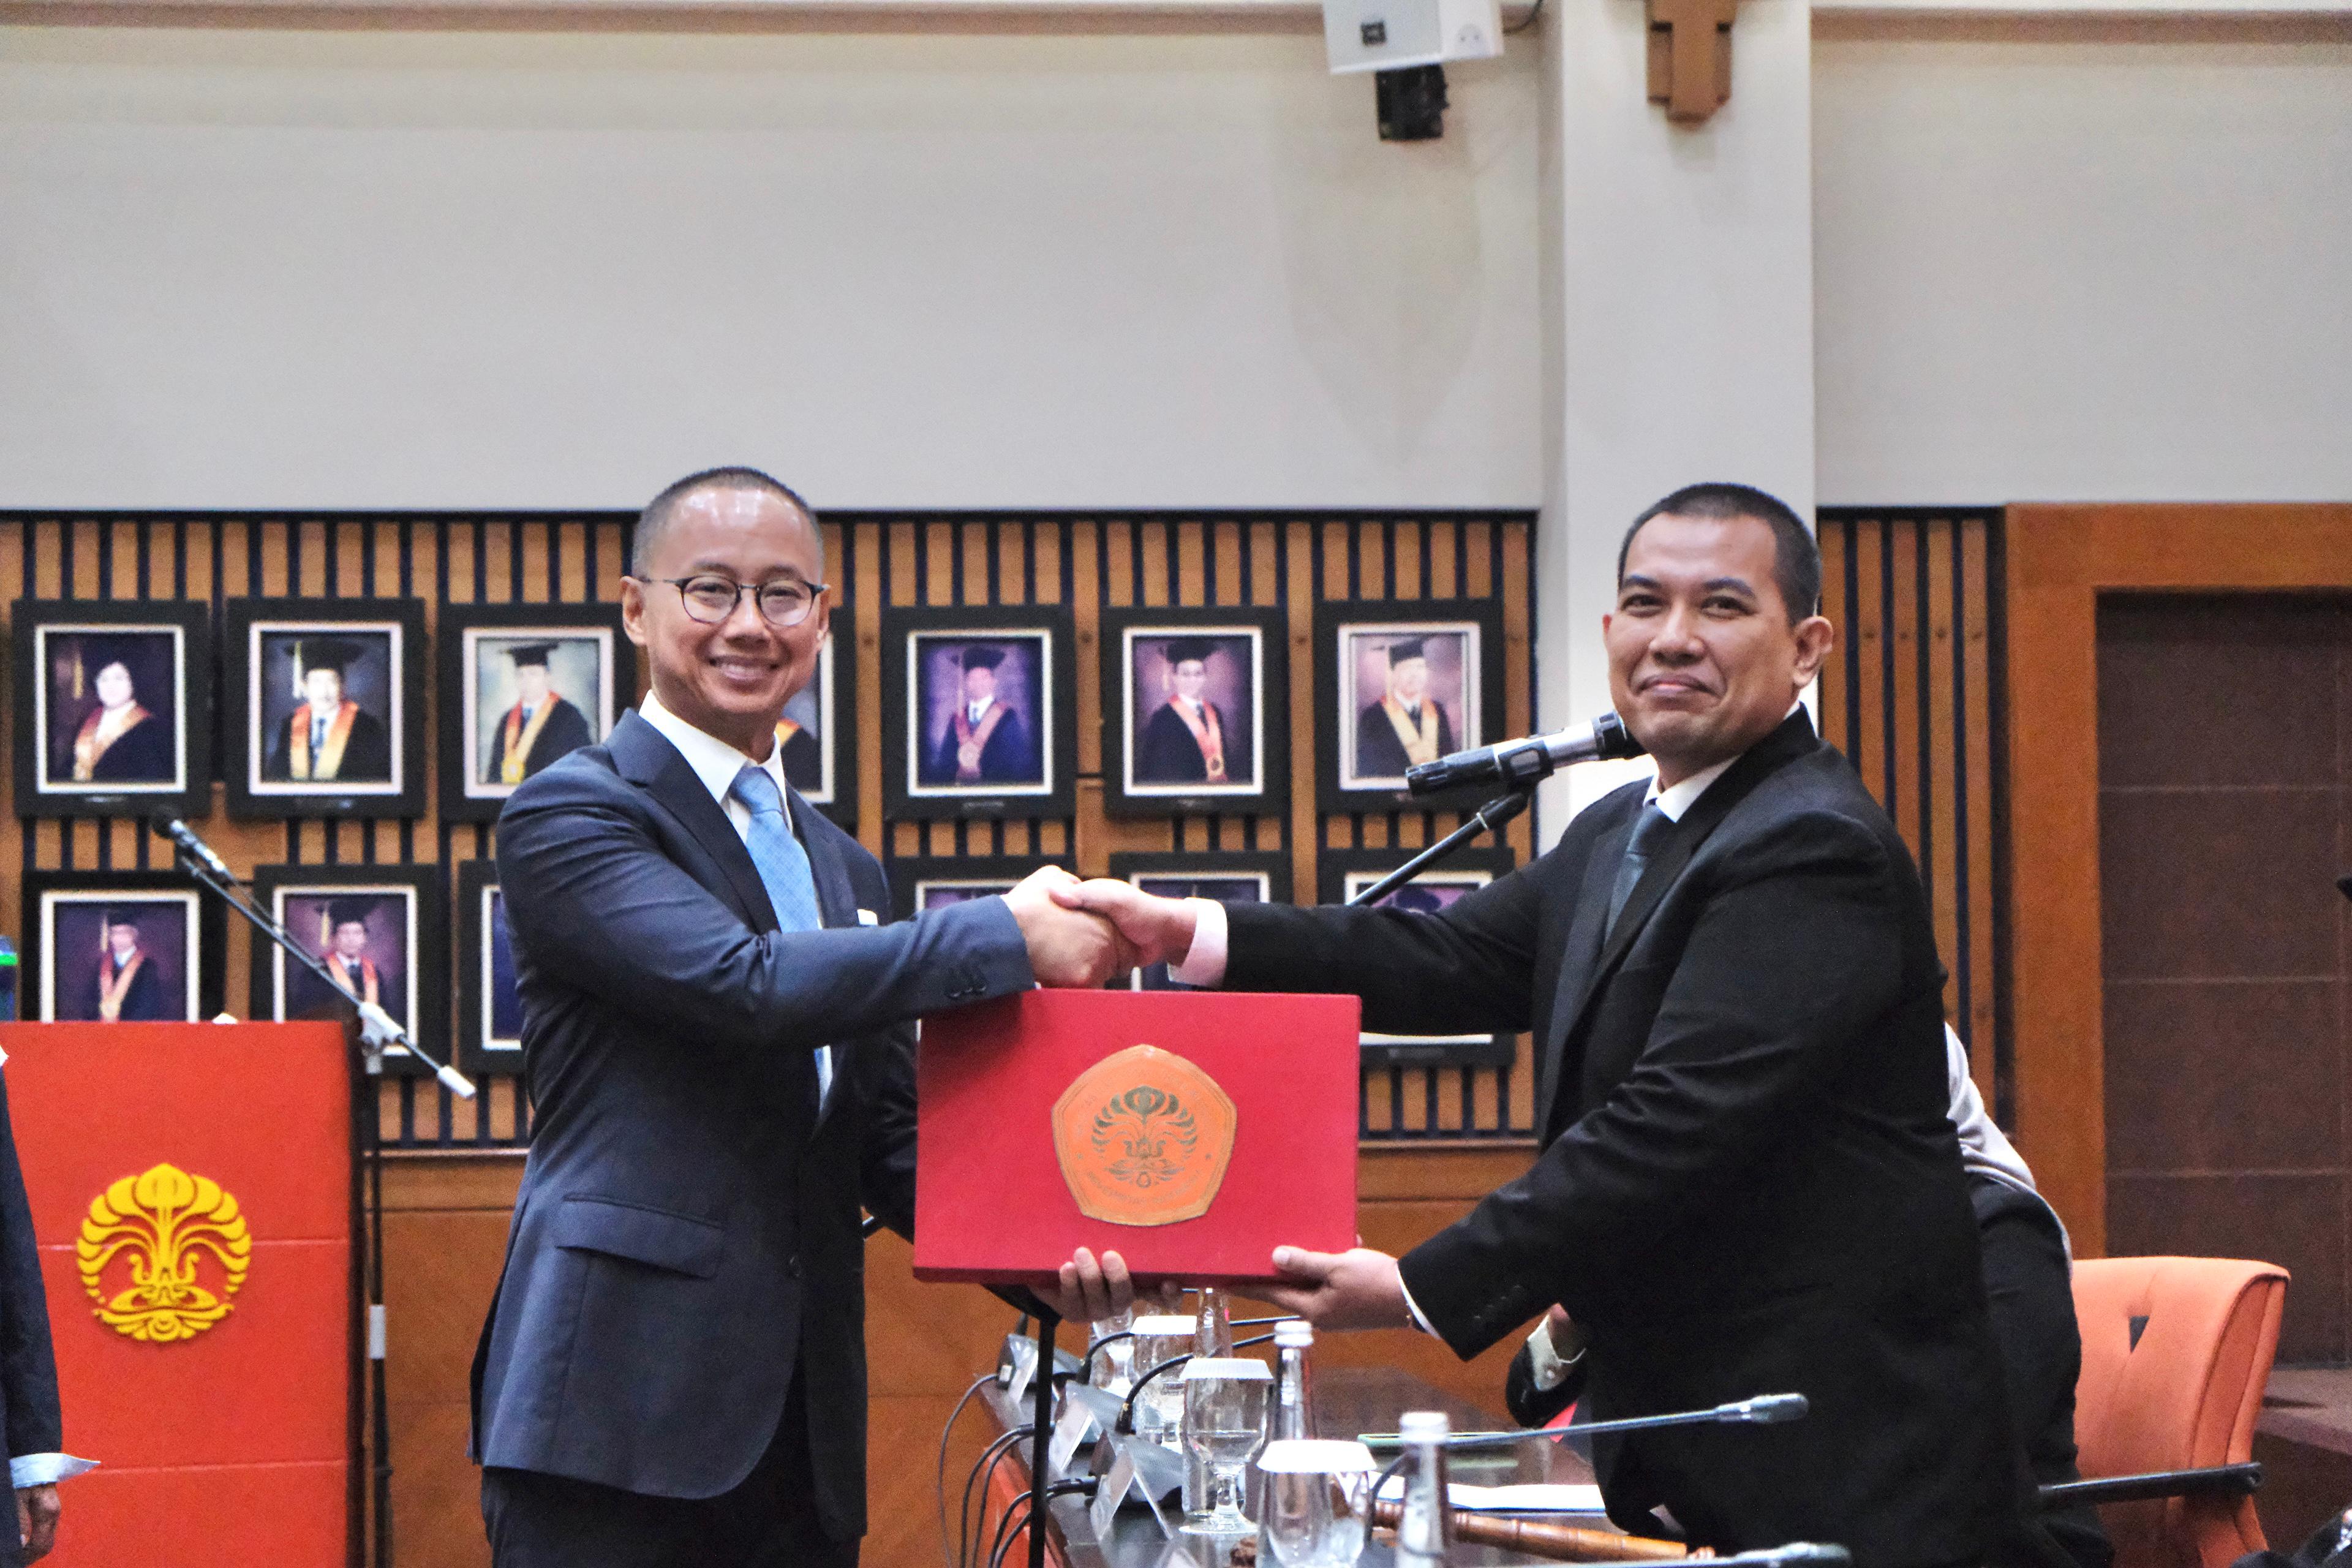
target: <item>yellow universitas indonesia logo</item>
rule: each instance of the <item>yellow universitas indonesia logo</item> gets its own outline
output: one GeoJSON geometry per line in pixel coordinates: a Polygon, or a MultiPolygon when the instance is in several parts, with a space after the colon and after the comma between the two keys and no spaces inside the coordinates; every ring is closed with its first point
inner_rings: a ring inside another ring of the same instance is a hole
{"type": "Polygon", "coordinates": [[[141,1174],[118,1179],[92,1201],[76,1246],[81,1279],[100,1321],[134,1340],[161,1344],[193,1339],[225,1318],[249,1267],[252,1240],[236,1199],[210,1178],[187,1173],[169,1163],[159,1163],[141,1174]],[[119,1261],[127,1265],[127,1288],[108,1293],[107,1274],[119,1261]],[[217,1289],[205,1288],[205,1278],[215,1280],[217,1289]]]}

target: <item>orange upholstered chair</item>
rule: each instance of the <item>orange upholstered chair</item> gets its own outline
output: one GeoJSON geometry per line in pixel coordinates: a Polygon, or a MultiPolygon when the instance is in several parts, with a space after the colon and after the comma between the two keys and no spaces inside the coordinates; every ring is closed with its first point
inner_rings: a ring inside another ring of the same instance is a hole
{"type": "Polygon", "coordinates": [[[2155,1257],[2084,1260],[2074,1267],[2073,1289],[2084,1348],[2077,1397],[2076,1434],[2086,1500],[2095,1501],[2116,1549],[2116,1568],[2219,1568],[2266,1544],[2250,1494],[2260,1472],[2249,1463],[2255,1423],[2277,1342],[2288,1274],[2273,1264],[2229,1259],[2155,1257]],[[2174,1476],[2162,1485],[2153,1473],[2219,1469],[2200,1479],[2174,1476]],[[2146,1483],[2102,1488],[2100,1482],[2118,1477],[2148,1477],[2146,1483]]]}

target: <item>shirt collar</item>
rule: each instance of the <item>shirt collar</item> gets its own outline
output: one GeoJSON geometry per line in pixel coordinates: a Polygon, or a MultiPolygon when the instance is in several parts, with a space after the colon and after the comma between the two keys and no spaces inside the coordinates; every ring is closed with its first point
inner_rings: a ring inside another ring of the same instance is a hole
{"type": "Polygon", "coordinates": [[[789,788],[782,769],[781,746],[772,747],[767,761],[761,764],[732,745],[698,729],[666,708],[650,689],[639,708],[640,715],[677,749],[723,810],[735,779],[746,764],[761,767],[775,780],[782,798],[789,798],[789,788]]]}
{"type": "MultiPolygon", "coordinates": [[[[1646,799],[1657,805],[1662,814],[1671,821],[1679,821],[1708,787],[1738,760],[1738,754],[1689,775],[1675,785],[1661,789],[1654,773],[1646,799]]],[[[1801,698],[1784,716],[1783,721],[1796,713],[1802,705],[1801,698]]]]}

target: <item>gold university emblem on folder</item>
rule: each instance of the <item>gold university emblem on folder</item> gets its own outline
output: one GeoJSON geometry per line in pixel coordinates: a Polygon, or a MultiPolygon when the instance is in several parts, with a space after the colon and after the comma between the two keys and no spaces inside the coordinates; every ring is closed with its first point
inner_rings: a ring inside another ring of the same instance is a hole
{"type": "Polygon", "coordinates": [[[1054,1106],[1053,1125],[1057,1161],[1077,1206],[1088,1218],[1138,1226],[1164,1225],[1198,1217],[1211,1207],[1230,1160],[1238,1119],[1232,1100],[1204,1070],[1181,1056],[1149,1045],[1137,1045],[1103,1059],[1075,1079],[1054,1106]]]}
{"type": "Polygon", "coordinates": [[[91,1202],[76,1247],[80,1276],[100,1321],[134,1340],[161,1344],[193,1339],[225,1318],[249,1267],[252,1240],[236,1199],[211,1179],[161,1163],[142,1173],[119,1179],[91,1202]],[[107,1274],[119,1260],[128,1268],[115,1272],[129,1287],[109,1293],[107,1274]]]}

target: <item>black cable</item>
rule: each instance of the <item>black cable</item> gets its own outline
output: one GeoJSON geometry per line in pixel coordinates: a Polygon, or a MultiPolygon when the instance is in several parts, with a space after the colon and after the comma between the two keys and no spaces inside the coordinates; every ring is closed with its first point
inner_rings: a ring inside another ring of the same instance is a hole
{"type": "Polygon", "coordinates": [[[949,1542],[944,1500],[944,1481],[946,1459],[952,1431],[964,1408],[981,1387],[992,1381],[993,1373],[983,1373],[971,1383],[951,1411],[941,1435],[935,1474],[935,1499],[944,1568],[956,1568],[949,1542]]]}
{"type": "Polygon", "coordinates": [[[1000,1444],[988,1458],[986,1468],[981,1478],[981,1487],[969,1553],[965,1560],[967,1566],[980,1556],[982,1535],[987,1531],[986,1516],[989,1492],[996,1468],[1007,1456],[1017,1451],[1020,1443],[1034,1436],[1035,1429],[1034,1424],[1022,1426],[1007,1435],[1009,1440],[1000,1444]]]}
{"type": "Polygon", "coordinates": [[[1095,1477],[1067,1479],[1053,1483],[1046,1488],[1044,1500],[1022,1513],[1017,1523],[1013,1521],[1010,1510],[1033,1498],[1033,1492],[1025,1491],[1016,1496],[1009,1507],[1006,1523],[1012,1526],[1009,1533],[1003,1533],[994,1544],[988,1568],[1002,1568],[1005,1553],[1024,1530],[1034,1529],[1035,1515],[1045,1501],[1055,1496],[1094,1492],[1098,1483],[1095,1477]]]}
{"type": "Polygon", "coordinates": [[[1517,25],[1505,27],[1501,30],[1506,36],[1514,35],[1527,31],[1532,26],[1539,16],[1543,8],[1544,0],[1535,0],[1528,14],[1517,25]]]}
{"type": "MultiPolygon", "coordinates": [[[[977,1551],[977,1533],[972,1529],[971,1517],[974,1483],[980,1479],[983,1467],[992,1467],[993,1459],[1023,1437],[1030,1435],[1031,1429],[1024,1426],[1006,1432],[988,1445],[975,1460],[963,1489],[957,1535],[957,1562],[959,1565],[968,1564],[972,1551],[977,1551]],[[971,1545],[966,1548],[967,1538],[971,1545]]],[[[986,1500],[983,1492],[981,1504],[981,1529],[985,1527],[986,1500]]]]}
{"type": "MultiPolygon", "coordinates": [[[[1182,1352],[1153,1366],[1135,1379],[1129,1394],[1123,1404],[1115,1429],[1121,1436],[1133,1434],[1133,1409],[1142,1388],[1152,1379],[1193,1359],[1195,1352],[1182,1352]]],[[[1276,1337],[1270,1333],[1238,1342],[1233,1348],[1236,1350],[1268,1342],[1276,1337]]]]}
{"type": "Polygon", "coordinates": [[[987,1561],[989,1568],[1001,1568],[1003,1553],[1018,1531],[1014,1528],[1016,1521],[1025,1528],[1029,1515],[1022,1509],[1031,1497],[1031,1490],[1023,1490],[1012,1499],[992,1541],[991,1550],[987,1561]]]}

